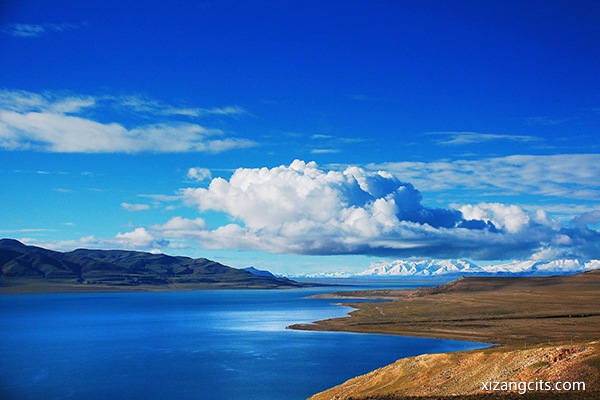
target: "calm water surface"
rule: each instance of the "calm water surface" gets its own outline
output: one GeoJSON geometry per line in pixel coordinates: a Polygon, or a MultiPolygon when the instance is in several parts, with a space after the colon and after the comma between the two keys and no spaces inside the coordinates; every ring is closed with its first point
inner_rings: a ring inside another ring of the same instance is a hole
{"type": "Polygon", "coordinates": [[[331,305],[331,300],[307,299],[308,295],[329,290],[321,288],[277,291],[198,291],[151,293],[64,294],[40,295],[0,295],[0,399],[7,399],[218,399],[302,399],[351,378],[392,362],[399,358],[418,354],[477,348],[482,345],[468,342],[361,334],[285,330],[288,325],[345,315],[350,308],[331,305]]]}

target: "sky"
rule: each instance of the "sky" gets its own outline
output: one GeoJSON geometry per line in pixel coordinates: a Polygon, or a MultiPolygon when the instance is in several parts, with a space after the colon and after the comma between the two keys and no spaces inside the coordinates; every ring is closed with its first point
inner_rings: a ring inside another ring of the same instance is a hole
{"type": "Polygon", "coordinates": [[[465,259],[488,265],[506,260],[599,259],[600,253],[600,4],[596,1],[385,1],[224,1],[3,0],[0,11],[0,236],[64,252],[78,248],[129,249],[211,259],[236,267],[253,266],[284,274],[366,270],[373,262],[408,258],[465,259]]]}

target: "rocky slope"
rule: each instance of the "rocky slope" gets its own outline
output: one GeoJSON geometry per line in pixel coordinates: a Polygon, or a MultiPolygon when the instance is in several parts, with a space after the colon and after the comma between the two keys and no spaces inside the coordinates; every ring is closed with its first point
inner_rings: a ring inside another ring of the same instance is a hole
{"type": "MultiPolygon", "coordinates": [[[[508,351],[500,349],[490,349],[460,353],[429,354],[403,359],[364,375],[352,379],[336,387],[311,397],[310,400],[319,400],[371,398],[399,399],[403,396],[428,396],[437,397],[456,396],[460,397],[478,394],[506,394],[508,391],[493,391],[489,382],[548,382],[552,384],[559,382],[586,382],[585,391],[579,390],[580,393],[587,394],[592,398],[596,395],[600,395],[600,374],[598,368],[593,365],[600,363],[600,348],[597,342],[574,346],[556,346],[508,351]]],[[[532,390],[538,395],[551,392],[545,390],[532,390]]],[[[511,392],[522,394],[523,388],[517,388],[511,392]]],[[[538,389],[546,388],[538,383],[538,389]]]]}

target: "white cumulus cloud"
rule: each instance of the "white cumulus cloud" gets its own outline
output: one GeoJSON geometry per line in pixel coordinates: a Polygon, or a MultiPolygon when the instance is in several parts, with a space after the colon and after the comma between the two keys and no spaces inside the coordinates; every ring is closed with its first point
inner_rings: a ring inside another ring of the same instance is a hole
{"type": "Polygon", "coordinates": [[[248,248],[302,254],[354,254],[405,255],[435,257],[467,257],[483,259],[504,259],[508,257],[527,257],[548,247],[589,255],[597,251],[598,232],[569,230],[549,218],[543,210],[530,212],[518,206],[495,203],[468,204],[445,209],[428,208],[422,204],[422,194],[410,184],[400,181],[394,174],[383,170],[372,172],[356,167],[348,167],[343,170],[324,170],[315,163],[296,160],[290,164],[271,168],[239,168],[228,180],[215,177],[207,188],[186,188],[181,191],[182,198],[201,212],[221,211],[233,218],[233,222],[214,230],[202,229],[195,231],[193,237],[207,247],[222,248],[248,248]]]}
{"type": "Polygon", "coordinates": [[[465,205],[459,208],[462,213],[464,218],[468,220],[479,220],[491,222],[495,227],[508,230],[507,231],[514,234],[530,224],[530,217],[526,211],[515,205],[506,205],[498,203],[482,203],[477,205],[465,205]]]}
{"type": "Polygon", "coordinates": [[[116,241],[124,247],[129,248],[145,248],[152,247],[155,241],[154,237],[143,227],[137,227],[134,231],[123,233],[118,233],[115,237],[116,241]]]}
{"type": "Polygon", "coordinates": [[[206,223],[202,218],[190,219],[177,216],[172,218],[164,224],[151,226],[150,230],[163,237],[175,238],[196,237],[202,232],[206,230],[206,223]]]}

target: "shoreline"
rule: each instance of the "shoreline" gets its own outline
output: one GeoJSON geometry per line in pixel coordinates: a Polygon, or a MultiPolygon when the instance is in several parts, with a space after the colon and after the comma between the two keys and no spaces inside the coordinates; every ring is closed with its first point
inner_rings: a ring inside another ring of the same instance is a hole
{"type": "Polygon", "coordinates": [[[600,302],[600,270],[575,275],[531,278],[464,278],[439,286],[416,289],[390,290],[365,290],[324,294],[314,297],[345,300],[343,306],[354,308],[347,316],[317,321],[307,324],[293,324],[290,329],[325,331],[344,331],[362,333],[376,333],[423,337],[465,340],[508,346],[526,346],[526,343],[555,343],[600,340],[600,310],[596,307],[600,302]],[[388,300],[373,302],[352,302],[351,300],[388,300]]]}
{"type": "Polygon", "coordinates": [[[600,312],[596,309],[600,301],[600,270],[581,274],[562,277],[522,278],[465,278],[432,288],[396,291],[364,291],[318,296],[333,299],[387,299],[387,302],[347,302],[343,304],[354,309],[345,317],[292,325],[289,329],[325,331],[340,331],[465,340],[493,345],[482,349],[405,358],[313,396],[314,400],[358,398],[387,399],[432,395],[443,397],[454,395],[488,396],[463,378],[477,376],[484,380],[495,376],[502,380],[532,380],[544,378],[558,380],[581,379],[587,383],[587,393],[591,393],[589,398],[598,398],[600,389],[600,312]],[[509,372],[503,370],[504,364],[513,366],[509,372]],[[450,375],[443,371],[454,370],[450,375]]]}
{"type": "Polygon", "coordinates": [[[8,282],[0,282],[0,295],[39,294],[84,293],[104,293],[127,292],[156,292],[179,291],[208,290],[277,290],[296,289],[306,287],[313,287],[308,284],[297,283],[288,285],[280,284],[255,284],[224,282],[202,283],[172,283],[161,285],[140,284],[138,285],[114,285],[98,283],[74,283],[70,281],[36,282],[30,282],[26,280],[8,282]]]}

